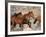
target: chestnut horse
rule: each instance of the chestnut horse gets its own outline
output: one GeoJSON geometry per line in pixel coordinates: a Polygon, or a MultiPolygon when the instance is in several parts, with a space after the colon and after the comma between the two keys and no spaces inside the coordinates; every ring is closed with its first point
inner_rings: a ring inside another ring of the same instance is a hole
{"type": "Polygon", "coordinates": [[[21,13],[16,14],[16,13],[12,16],[11,17],[11,25],[16,26],[16,24],[20,24],[21,26],[22,22],[23,24],[24,18],[21,13]]]}
{"type": "Polygon", "coordinates": [[[13,26],[16,26],[17,23],[18,25],[19,23],[20,27],[24,24],[28,24],[27,20],[29,19],[27,18],[34,17],[34,15],[32,11],[30,12],[26,13],[28,14],[22,15],[21,12],[17,14],[16,14],[13,16],[11,16],[11,21],[13,26]]]}

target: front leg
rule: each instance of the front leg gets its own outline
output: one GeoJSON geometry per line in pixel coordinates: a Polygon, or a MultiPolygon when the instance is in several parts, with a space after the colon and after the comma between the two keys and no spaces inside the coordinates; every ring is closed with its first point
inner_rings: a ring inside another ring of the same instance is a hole
{"type": "Polygon", "coordinates": [[[29,28],[31,28],[31,22],[28,22],[29,28]]]}

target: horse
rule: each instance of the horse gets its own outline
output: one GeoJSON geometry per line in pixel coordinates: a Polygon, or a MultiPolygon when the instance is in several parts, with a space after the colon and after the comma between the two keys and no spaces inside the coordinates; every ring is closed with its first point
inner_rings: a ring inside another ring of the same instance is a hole
{"type": "Polygon", "coordinates": [[[19,24],[20,28],[21,27],[24,21],[24,18],[22,14],[21,13],[20,11],[17,15],[16,13],[12,16],[11,17],[11,26],[12,24],[14,28],[16,25],[17,24],[19,24]]]}
{"type": "Polygon", "coordinates": [[[20,27],[24,25],[22,24],[28,24],[30,28],[30,25],[28,23],[30,22],[28,21],[30,17],[33,17],[34,19],[34,15],[32,11],[30,13],[30,10],[27,14],[23,15],[22,14],[20,11],[17,15],[15,12],[14,16],[11,16],[11,21],[13,26],[16,26],[16,24],[19,24],[20,27]]]}
{"type": "Polygon", "coordinates": [[[31,25],[30,21],[29,23],[30,18],[34,18],[34,15],[32,11],[29,11],[27,15],[26,13],[24,16],[25,20],[25,23],[29,25],[30,29],[31,27],[30,23],[31,25]]]}

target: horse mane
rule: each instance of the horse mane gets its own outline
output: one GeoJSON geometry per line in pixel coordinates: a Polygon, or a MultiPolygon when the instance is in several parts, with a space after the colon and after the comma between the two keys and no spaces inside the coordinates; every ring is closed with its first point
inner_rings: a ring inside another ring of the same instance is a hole
{"type": "Polygon", "coordinates": [[[15,13],[14,14],[13,16],[16,16],[21,15],[21,12],[17,13],[19,14],[15,13]]]}
{"type": "Polygon", "coordinates": [[[29,14],[34,12],[30,11],[29,10],[29,14]]]}

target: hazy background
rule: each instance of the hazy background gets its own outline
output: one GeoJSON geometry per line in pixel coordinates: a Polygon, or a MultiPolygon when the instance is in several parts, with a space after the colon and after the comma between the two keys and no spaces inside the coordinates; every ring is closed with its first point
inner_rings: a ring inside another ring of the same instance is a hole
{"type": "Polygon", "coordinates": [[[39,6],[25,6],[15,5],[11,5],[10,7],[11,15],[14,15],[14,13],[19,13],[20,11],[23,15],[29,12],[30,11],[32,11],[35,17],[36,16],[40,16],[41,14],[41,7],[39,6]]]}

